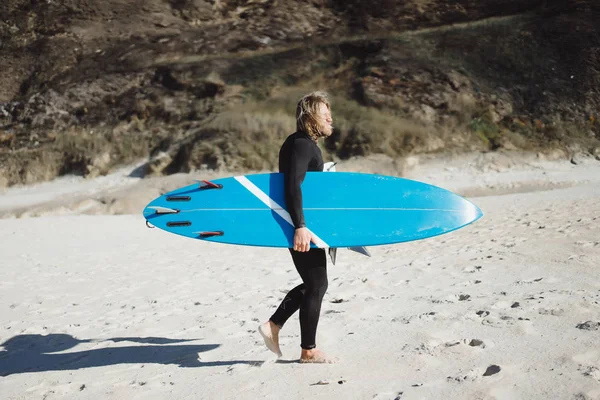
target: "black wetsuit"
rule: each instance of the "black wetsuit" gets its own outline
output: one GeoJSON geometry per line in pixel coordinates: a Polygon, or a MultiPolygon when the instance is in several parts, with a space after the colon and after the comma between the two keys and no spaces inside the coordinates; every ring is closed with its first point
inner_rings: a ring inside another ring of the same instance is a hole
{"type": "MultiPolygon", "coordinates": [[[[293,261],[303,283],[293,289],[286,295],[281,304],[269,320],[281,327],[300,308],[301,344],[302,349],[311,349],[316,347],[315,339],[322,301],[328,285],[326,265],[326,253],[324,249],[312,248],[307,252],[300,252],[290,249],[293,261]]],[[[308,136],[302,132],[296,132],[287,138],[281,148],[279,155],[279,171],[284,174],[285,201],[295,228],[306,227],[302,205],[302,197],[301,186],[307,171],[323,171],[323,161],[321,152],[316,143],[308,136]]]]}

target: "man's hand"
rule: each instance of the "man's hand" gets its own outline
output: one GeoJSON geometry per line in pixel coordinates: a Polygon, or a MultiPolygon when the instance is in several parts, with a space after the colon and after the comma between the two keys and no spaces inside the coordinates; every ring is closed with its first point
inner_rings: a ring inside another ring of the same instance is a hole
{"type": "Polygon", "coordinates": [[[295,230],[294,239],[294,250],[302,252],[307,252],[310,248],[310,243],[313,237],[309,230],[305,228],[299,228],[295,230]]]}

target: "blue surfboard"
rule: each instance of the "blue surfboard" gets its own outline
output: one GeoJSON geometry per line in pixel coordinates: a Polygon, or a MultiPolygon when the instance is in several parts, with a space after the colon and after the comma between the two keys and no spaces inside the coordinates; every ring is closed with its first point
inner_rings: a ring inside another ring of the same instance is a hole
{"type": "MultiPolygon", "coordinates": [[[[481,210],[471,202],[447,190],[418,181],[382,175],[346,172],[327,173],[308,172],[302,185],[304,215],[307,226],[317,239],[312,247],[333,248],[383,245],[422,239],[448,233],[472,223],[482,216],[481,210]]],[[[283,173],[265,173],[230,177],[211,181],[201,181],[165,194],[152,201],[143,211],[147,223],[175,234],[199,240],[242,245],[276,247],[293,247],[294,228],[284,200],[283,173]]]]}

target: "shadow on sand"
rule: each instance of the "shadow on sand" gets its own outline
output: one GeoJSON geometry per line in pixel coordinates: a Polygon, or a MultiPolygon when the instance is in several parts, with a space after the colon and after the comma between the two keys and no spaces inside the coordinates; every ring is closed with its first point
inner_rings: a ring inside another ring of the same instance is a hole
{"type": "Polygon", "coordinates": [[[151,337],[142,338],[138,337],[115,338],[103,340],[78,339],[70,335],[64,334],[54,334],[44,335],[32,334],[15,336],[0,345],[5,349],[0,352],[0,376],[29,372],[74,370],[93,367],[123,364],[172,364],[187,368],[219,366],[225,366],[237,364],[261,365],[263,361],[247,361],[239,360],[204,362],[199,361],[198,353],[206,352],[218,348],[219,344],[179,344],[186,342],[194,341],[194,339],[174,339],[151,337]],[[95,343],[102,344],[102,348],[64,353],[64,351],[83,343],[95,343]],[[141,343],[146,345],[106,347],[109,342],[126,342],[141,343]]]}

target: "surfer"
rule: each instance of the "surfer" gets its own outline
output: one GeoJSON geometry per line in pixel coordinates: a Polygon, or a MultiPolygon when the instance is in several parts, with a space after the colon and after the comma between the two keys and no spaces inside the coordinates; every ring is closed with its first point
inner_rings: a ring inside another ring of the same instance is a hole
{"type": "Polygon", "coordinates": [[[306,95],[298,102],[296,112],[296,131],[285,140],[279,152],[279,172],[284,174],[285,201],[295,228],[293,243],[293,249],[289,249],[295,266],[303,283],[289,291],[278,308],[268,321],[260,326],[259,330],[268,348],[280,357],[279,332],[285,323],[296,311],[300,309],[301,349],[300,363],[330,363],[334,361],[316,348],[316,333],[322,301],[328,286],[326,251],[320,248],[311,248],[310,244],[314,237],[306,225],[302,205],[302,195],[301,186],[307,171],[323,171],[323,161],[321,151],[317,145],[317,141],[332,134],[332,120],[328,98],[326,93],[318,91],[306,95]]]}

